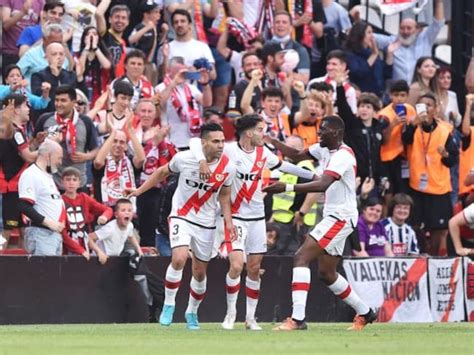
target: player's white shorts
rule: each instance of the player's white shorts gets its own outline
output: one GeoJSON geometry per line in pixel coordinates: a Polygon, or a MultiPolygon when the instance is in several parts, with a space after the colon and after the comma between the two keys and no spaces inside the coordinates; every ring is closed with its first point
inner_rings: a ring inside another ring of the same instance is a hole
{"type": "Polygon", "coordinates": [[[255,254],[262,254],[267,252],[266,238],[266,223],[264,219],[255,221],[247,221],[234,218],[233,223],[236,229],[237,239],[231,243],[230,236],[226,236],[224,225],[223,217],[218,217],[217,221],[216,236],[214,246],[214,251],[213,256],[217,255],[218,252],[224,255],[228,255],[231,251],[238,250],[243,251],[246,255],[255,254]]]}
{"type": "Polygon", "coordinates": [[[204,228],[179,218],[170,218],[169,223],[170,247],[174,248],[182,246],[189,246],[196,258],[207,263],[211,258],[214,241],[215,229],[204,228]]]}
{"type": "Polygon", "coordinates": [[[341,218],[330,215],[323,218],[314,228],[309,234],[313,238],[317,241],[320,247],[325,250],[328,254],[336,256],[341,256],[344,249],[346,239],[354,230],[357,220],[356,218],[341,218]]]}

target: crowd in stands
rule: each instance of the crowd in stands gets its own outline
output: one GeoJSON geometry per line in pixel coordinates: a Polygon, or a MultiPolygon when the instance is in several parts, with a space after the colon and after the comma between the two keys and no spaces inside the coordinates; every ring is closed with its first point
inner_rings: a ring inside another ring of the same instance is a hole
{"type": "MultiPolygon", "coordinates": [[[[212,122],[223,125],[227,141],[235,140],[234,123],[242,114],[259,113],[266,123],[268,135],[300,150],[318,142],[319,123],[325,115],[338,114],[345,122],[345,139],[357,158],[358,192],[361,212],[356,231],[347,244],[347,255],[359,256],[454,255],[459,248],[449,247],[448,224],[451,217],[473,202],[474,182],[474,84],[466,89],[465,107],[460,107],[462,93],[451,92],[452,76],[449,66],[432,57],[433,45],[445,21],[443,0],[432,0],[433,19],[425,28],[408,12],[400,23],[398,35],[386,35],[361,19],[357,9],[349,9],[332,0],[136,0],[0,0],[3,30],[0,99],[3,103],[0,133],[0,191],[2,195],[3,249],[14,246],[12,235],[19,234],[18,246],[35,255],[79,254],[88,259],[93,252],[105,264],[107,257],[120,254],[126,242],[141,255],[142,249],[170,256],[167,219],[177,179],[174,175],[137,198],[125,200],[128,191],[141,185],[155,170],[169,162],[176,152],[189,149],[189,140],[199,135],[202,124],[212,122]],[[57,208],[57,199],[63,199],[66,211],[57,208]],[[41,201],[46,192],[52,202],[41,201]]],[[[293,255],[320,217],[325,198],[322,194],[288,192],[266,197],[269,255],[293,255]]],[[[297,176],[264,172],[265,183],[276,180],[294,184],[302,181],[297,176]]],[[[462,232],[462,246],[474,248],[474,232],[462,232]]],[[[318,172],[318,165],[309,159],[297,165],[318,172]]]]}

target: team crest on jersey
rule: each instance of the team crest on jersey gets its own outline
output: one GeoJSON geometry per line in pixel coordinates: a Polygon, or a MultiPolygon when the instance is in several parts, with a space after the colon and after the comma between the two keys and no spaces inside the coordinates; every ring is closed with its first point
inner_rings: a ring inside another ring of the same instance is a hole
{"type": "Polygon", "coordinates": [[[258,161],[256,164],[258,168],[262,168],[263,164],[263,162],[262,161],[258,161]]]}
{"type": "Polygon", "coordinates": [[[215,177],[218,182],[220,182],[224,180],[224,175],[222,174],[216,174],[215,177]]]}

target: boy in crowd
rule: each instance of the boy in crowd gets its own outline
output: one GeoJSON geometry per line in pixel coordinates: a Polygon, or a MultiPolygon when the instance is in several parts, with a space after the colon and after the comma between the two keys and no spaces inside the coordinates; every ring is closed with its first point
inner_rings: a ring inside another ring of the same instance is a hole
{"type": "Polygon", "coordinates": [[[91,225],[95,220],[98,225],[104,225],[112,218],[113,214],[112,208],[106,206],[98,202],[87,194],[83,192],[77,192],[80,186],[81,174],[79,170],[73,167],[67,167],[62,174],[62,183],[65,191],[62,197],[66,210],[66,227],[63,232],[63,237],[65,234],[71,238],[63,238],[63,245],[63,249],[75,253],[80,254],[84,256],[89,255],[88,238],[88,234],[91,225]]]}
{"type": "Polygon", "coordinates": [[[414,204],[413,200],[409,195],[402,193],[397,193],[391,201],[389,207],[389,217],[382,220],[382,224],[384,225],[387,237],[391,245],[394,256],[415,256],[419,255],[419,250],[416,235],[412,227],[406,223],[409,217],[414,204]]]}

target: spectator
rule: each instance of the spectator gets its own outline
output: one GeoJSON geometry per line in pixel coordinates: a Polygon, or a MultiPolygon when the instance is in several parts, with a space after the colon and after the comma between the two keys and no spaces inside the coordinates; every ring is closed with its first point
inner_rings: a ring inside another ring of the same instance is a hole
{"type": "Polygon", "coordinates": [[[419,256],[419,251],[418,244],[416,235],[412,227],[407,222],[414,207],[413,199],[409,195],[402,193],[398,193],[390,202],[389,211],[388,213],[389,217],[382,220],[387,236],[392,248],[393,254],[396,256],[419,256]]]}
{"type": "MultiPolygon", "coordinates": [[[[327,62],[326,69],[327,73],[325,76],[313,79],[308,83],[308,87],[310,87],[315,83],[320,82],[324,82],[331,85],[333,88],[333,104],[336,99],[336,87],[337,85],[333,77],[338,73],[346,72],[347,68],[347,58],[345,53],[341,50],[333,50],[328,54],[327,58],[327,62]]],[[[347,101],[353,113],[357,113],[357,103],[356,92],[354,88],[346,81],[343,86],[345,93],[347,101]]]]}
{"type": "Polygon", "coordinates": [[[474,177],[474,127],[471,123],[472,110],[474,99],[474,94],[468,94],[466,97],[466,101],[465,112],[462,123],[461,128],[462,137],[461,142],[459,169],[459,195],[464,200],[473,192],[474,188],[471,184],[466,181],[470,175],[474,177]]]}
{"type": "Polygon", "coordinates": [[[156,87],[161,96],[161,106],[162,112],[161,119],[161,123],[170,126],[170,142],[180,150],[188,147],[189,139],[199,134],[202,123],[202,107],[210,106],[212,102],[212,92],[209,85],[209,73],[205,70],[200,71],[200,77],[199,81],[202,86],[202,92],[189,82],[186,78],[186,74],[191,69],[186,65],[183,57],[172,57],[169,63],[169,70],[163,82],[156,87]]]}
{"type": "Polygon", "coordinates": [[[91,226],[95,223],[98,225],[105,225],[112,217],[112,209],[101,204],[84,192],[78,192],[81,180],[81,172],[77,169],[73,167],[65,168],[61,178],[65,193],[62,196],[65,206],[67,219],[66,220],[66,227],[63,231],[63,249],[73,254],[83,255],[87,260],[89,258],[88,233],[92,230],[91,226]]]}
{"type": "Polygon", "coordinates": [[[414,107],[406,103],[409,91],[409,86],[405,80],[399,80],[392,83],[389,92],[391,102],[379,112],[379,117],[384,117],[390,122],[384,133],[384,137],[380,152],[380,155],[384,171],[384,176],[386,176],[390,185],[389,190],[386,195],[388,201],[394,193],[403,192],[408,192],[408,179],[409,175],[408,168],[408,164],[405,155],[405,149],[402,140],[402,129],[405,123],[411,122],[415,118],[416,114],[414,107]]]}
{"type": "Polygon", "coordinates": [[[72,71],[63,68],[66,53],[63,45],[59,43],[50,43],[46,49],[46,59],[49,65],[44,69],[32,74],[31,79],[31,89],[32,93],[38,96],[42,94],[44,87],[44,83],[50,84],[51,90],[50,95],[51,99],[45,111],[48,112],[54,111],[56,91],[60,85],[67,85],[75,88],[78,84],[76,74],[72,71]]]}
{"type": "Polygon", "coordinates": [[[93,160],[97,153],[97,134],[94,126],[90,118],[84,115],[80,115],[75,109],[77,98],[76,92],[73,87],[66,85],[61,85],[56,90],[56,95],[54,103],[56,111],[43,114],[38,120],[35,126],[34,137],[38,136],[43,131],[56,131],[62,133],[61,141],[60,143],[63,149],[64,160],[58,166],[58,171],[53,173],[56,184],[62,188],[61,175],[64,168],[72,166],[78,169],[81,173],[81,191],[87,191],[86,184],[86,168],[87,162],[93,160]]]}
{"type": "Polygon", "coordinates": [[[437,67],[434,61],[431,57],[420,57],[416,63],[412,81],[410,88],[409,96],[407,100],[408,104],[415,105],[420,97],[425,94],[430,93],[435,94],[438,92],[436,74],[437,67]]]}
{"type": "Polygon", "coordinates": [[[109,90],[108,98],[109,102],[109,106],[106,110],[102,110],[97,113],[95,120],[98,124],[97,129],[100,135],[105,135],[109,133],[107,126],[109,120],[115,129],[126,130],[126,122],[132,118],[133,114],[131,108],[131,103],[134,93],[134,88],[128,81],[115,81],[113,93],[109,90]]]}
{"type": "Polygon", "coordinates": [[[383,195],[385,192],[385,186],[380,186],[381,179],[383,175],[380,158],[380,151],[383,140],[383,131],[388,126],[388,122],[383,119],[376,119],[376,115],[380,108],[380,101],[377,96],[371,93],[362,93],[358,101],[357,115],[353,114],[347,102],[343,84],[347,79],[347,74],[343,72],[339,72],[334,77],[337,84],[336,93],[336,105],[340,117],[344,120],[345,126],[345,130],[344,141],[352,148],[356,158],[357,164],[357,174],[363,182],[367,178],[373,178],[378,189],[373,190],[375,194],[383,195]]]}
{"type": "Polygon", "coordinates": [[[12,139],[0,139],[0,192],[2,195],[2,206],[3,236],[6,240],[5,249],[7,246],[12,229],[23,227],[20,210],[18,208],[19,199],[18,194],[18,182],[23,171],[27,168],[29,164],[35,161],[37,157],[36,146],[36,142],[29,142],[26,133],[26,128],[29,118],[29,107],[25,96],[17,94],[11,94],[5,97],[5,102],[12,101],[14,106],[12,121],[14,131],[12,139]]]}
{"type": "Polygon", "coordinates": [[[81,40],[84,29],[89,26],[97,27],[95,14],[97,9],[95,5],[98,1],[94,0],[64,0],[64,3],[66,12],[63,23],[65,27],[71,31],[72,38],[71,45],[71,49],[74,54],[78,53],[80,48],[81,40]]]}
{"type": "MultiPolygon", "coordinates": [[[[141,99],[138,104],[135,112],[134,123],[135,130],[137,137],[139,141],[143,146],[154,139],[160,127],[158,123],[159,119],[158,111],[156,106],[151,99],[141,99]]],[[[165,128],[169,130],[166,126],[165,128]]]]}
{"type": "MultiPolygon", "coordinates": [[[[54,43],[63,44],[63,28],[58,24],[50,24],[43,30],[42,45],[35,46],[27,50],[18,62],[17,64],[21,71],[26,81],[30,83],[32,74],[48,67],[48,63],[45,52],[49,44],[54,43]]],[[[63,69],[68,69],[72,68],[72,64],[67,56],[66,56],[62,65],[63,69]]]]}
{"type": "Polygon", "coordinates": [[[429,255],[445,255],[448,221],[452,214],[452,207],[450,198],[451,186],[449,168],[457,162],[459,153],[447,126],[440,123],[436,120],[437,108],[437,100],[432,94],[426,94],[420,97],[418,103],[421,104],[417,110],[417,115],[414,120],[404,125],[402,136],[403,141],[408,147],[408,156],[410,177],[409,184],[413,192],[412,196],[417,207],[414,211],[414,226],[424,225],[425,231],[430,231],[431,244],[429,248],[429,255]]]}
{"type": "Polygon", "coordinates": [[[451,87],[452,81],[452,77],[451,70],[447,67],[442,67],[437,70],[436,77],[437,80],[436,87],[438,91],[436,92],[438,100],[440,101],[440,112],[444,120],[451,123],[455,127],[459,127],[462,120],[462,116],[459,109],[458,104],[457,94],[453,91],[449,90],[451,87]]]}
{"type": "Polygon", "coordinates": [[[415,65],[418,59],[423,56],[430,56],[432,53],[432,47],[440,31],[444,24],[444,13],[443,0],[435,0],[435,9],[433,22],[424,30],[420,30],[419,24],[414,19],[408,18],[403,19],[400,23],[398,36],[393,35],[389,36],[376,33],[375,37],[378,47],[382,50],[386,50],[390,44],[394,43],[395,48],[394,52],[393,80],[404,80],[409,83],[415,70],[415,65]]]}
{"type": "Polygon", "coordinates": [[[344,47],[348,50],[347,57],[350,81],[357,85],[362,92],[369,92],[381,97],[385,88],[385,80],[392,77],[393,56],[394,44],[388,46],[384,62],[379,56],[379,52],[375,40],[372,27],[368,24],[364,22],[357,22],[350,30],[344,47]]]}
{"type": "MultiPolygon", "coordinates": [[[[189,22],[191,26],[191,35],[199,41],[207,44],[207,38],[205,28],[204,15],[210,18],[214,18],[217,5],[218,2],[214,0],[209,1],[205,0],[194,1],[186,0],[164,0],[165,13],[167,22],[171,24],[173,30],[170,34],[170,38],[178,37],[177,30],[174,26],[174,14],[178,9],[181,14],[188,13],[189,15],[189,22]]],[[[180,53],[171,56],[171,57],[182,54],[180,53]]]]}
{"type": "Polygon", "coordinates": [[[76,65],[76,73],[78,82],[82,84],[86,90],[87,98],[91,105],[94,106],[101,93],[107,90],[107,86],[110,81],[112,74],[112,68],[111,55],[102,38],[101,39],[96,28],[92,26],[88,26],[83,30],[78,53],[76,65]]]}
{"type": "MultiPolygon", "coordinates": [[[[129,118],[127,121],[127,128],[132,144],[134,154],[131,159],[126,153],[127,147],[127,136],[125,132],[115,129],[109,119],[107,125],[110,135],[100,148],[93,162],[94,190],[98,201],[108,206],[113,206],[117,201],[125,196],[124,190],[136,187],[135,177],[139,174],[145,160],[145,153],[140,143],[137,138],[129,118]]],[[[136,203],[134,198],[132,201],[135,212],[136,210],[136,203]]]]}
{"type": "MultiPolygon", "coordinates": [[[[209,80],[216,80],[215,62],[214,58],[208,45],[204,42],[199,41],[193,38],[193,27],[191,15],[188,11],[182,8],[178,8],[171,14],[171,23],[176,35],[175,40],[171,41],[167,50],[162,51],[162,60],[161,64],[166,66],[169,59],[180,56],[184,58],[184,64],[189,67],[194,66],[196,60],[204,58],[210,66],[209,80]]],[[[167,72],[167,70],[162,70],[163,72],[167,72]]]]}
{"type": "Polygon", "coordinates": [[[40,20],[41,20],[39,24],[34,24],[25,28],[21,33],[16,43],[17,47],[19,47],[19,58],[31,47],[37,42],[41,40],[42,36],[42,27],[51,24],[60,24],[63,18],[65,11],[64,4],[59,1],[46,1],[41,12],[40,16],[40,20]]]}
{"type": "Polygon", "coordinates": [[[41,256],[58,256],[62,255],[62,238],[61,234],[65,226],[66,219],[64,203],[57,188],[52,176],[58,169],[62,162],[63,150],[59,144],[47,138],[40,146],[38,152],[38,156],[35,163],[31,165],[21,174],[19,182],[19,195],[20,201],[18,205],[20,212],[29,218],[31,222],[30,226],[25,228],[25,248],[29,254],[41,256]]]}
{"type": "Polygon", "coordinates": [[[110,3],[110,0],[103,0],[96,10],[97,29],[105,45],[111,54],[111,58],[115,77],[122,77],[125,73],[124,63],[126,55],[126,42],[123,35],[129,23],[130,17],[130,9],[125,5],[116,5],[111,8],[109,17],[110,29],[107,31],[104,15],[110,3]]]}
{"type": "MultiPolygon", "coordinates": [[[[39,0],[35,1],[31,0],[0,0],[0,10],[2,22],[2,31],[3,35],[1,48],[2,58],[2,68],[6,68],[8,65],[17,63],[19,59],[19,50],[17,46],[17,41],[19,38],[22,31],[27,27],[38,23],[40,17],[40,13],[44,5],[44,0],[39,0]]],[[[6,77],[5,71],[2,71],[2,77],[6,77]]]]}
{"type": "Polygon", "coordinates": [[[139,100],[143,98],[151,98],[154,94],[154,90],[152,84],[144,75],[146,59],[144,53],[140,50],[133,50],[127,53],[124,63],[125,67],[125,75],[118,78],[111,83],[110,86],[113,93],[114,84],[119,81],[124,81],[129,83],[132,85],[134,92],[131,102],[132,109],[134,110],[139,100]]]}
{"type": "Polygon", "coordinates": [[[383,204],[382,200],[375,198],[369,198],[363,207],[362,214],[359,218],[357,226],[361,250],[359,251],[353,250],[354,254],[359,257],[378,256],[386,256],[390,257],[394,256],[392,250],[391,245],[387,238],[386,232],[384,227],[380,220],[382,215],[383,204]]]}
{"type": "Polygon", "coordinates": [[[37,110],[43,110],[47,107],[50,100],[49,93],[52,86],[48,83],[43,83],[41,90],[41,96],[34,95],[29,91],[27,89],[28,83],[24,79],[22,75],[21,70],[17,65],[13,64],[6,68],[5,69],[6,75],[5,81],[6,85],[0,85],[0,100],[4,100],[6,96],[15,93],[20,94],[27,97],[28,103],[32,109],[37,110]]]}
{"type": "MultiPolygon", "coordinates": [[[[279,236],[276,242],[276,247],[279,255],[293,255],[301,245],[306,234],[313,228],[316,223],[316,209],[317,207],[315,203],[317,195],[316,193],[305,193],[286,192],[273,195],[272,213],[272,218],[279,230],[279,236]]],[[[291,184],[302,183],[311,181],[284,172],[280,177],[279,181],[284,183],[291,184]]],[[[304,150],[303,140],[298,136],[291,136],[286,141],[287,145],[299,150],[304,150]]],[[[310,159],[298,162],[297,166],[316,172],[312,162],[310,159]]]]}

